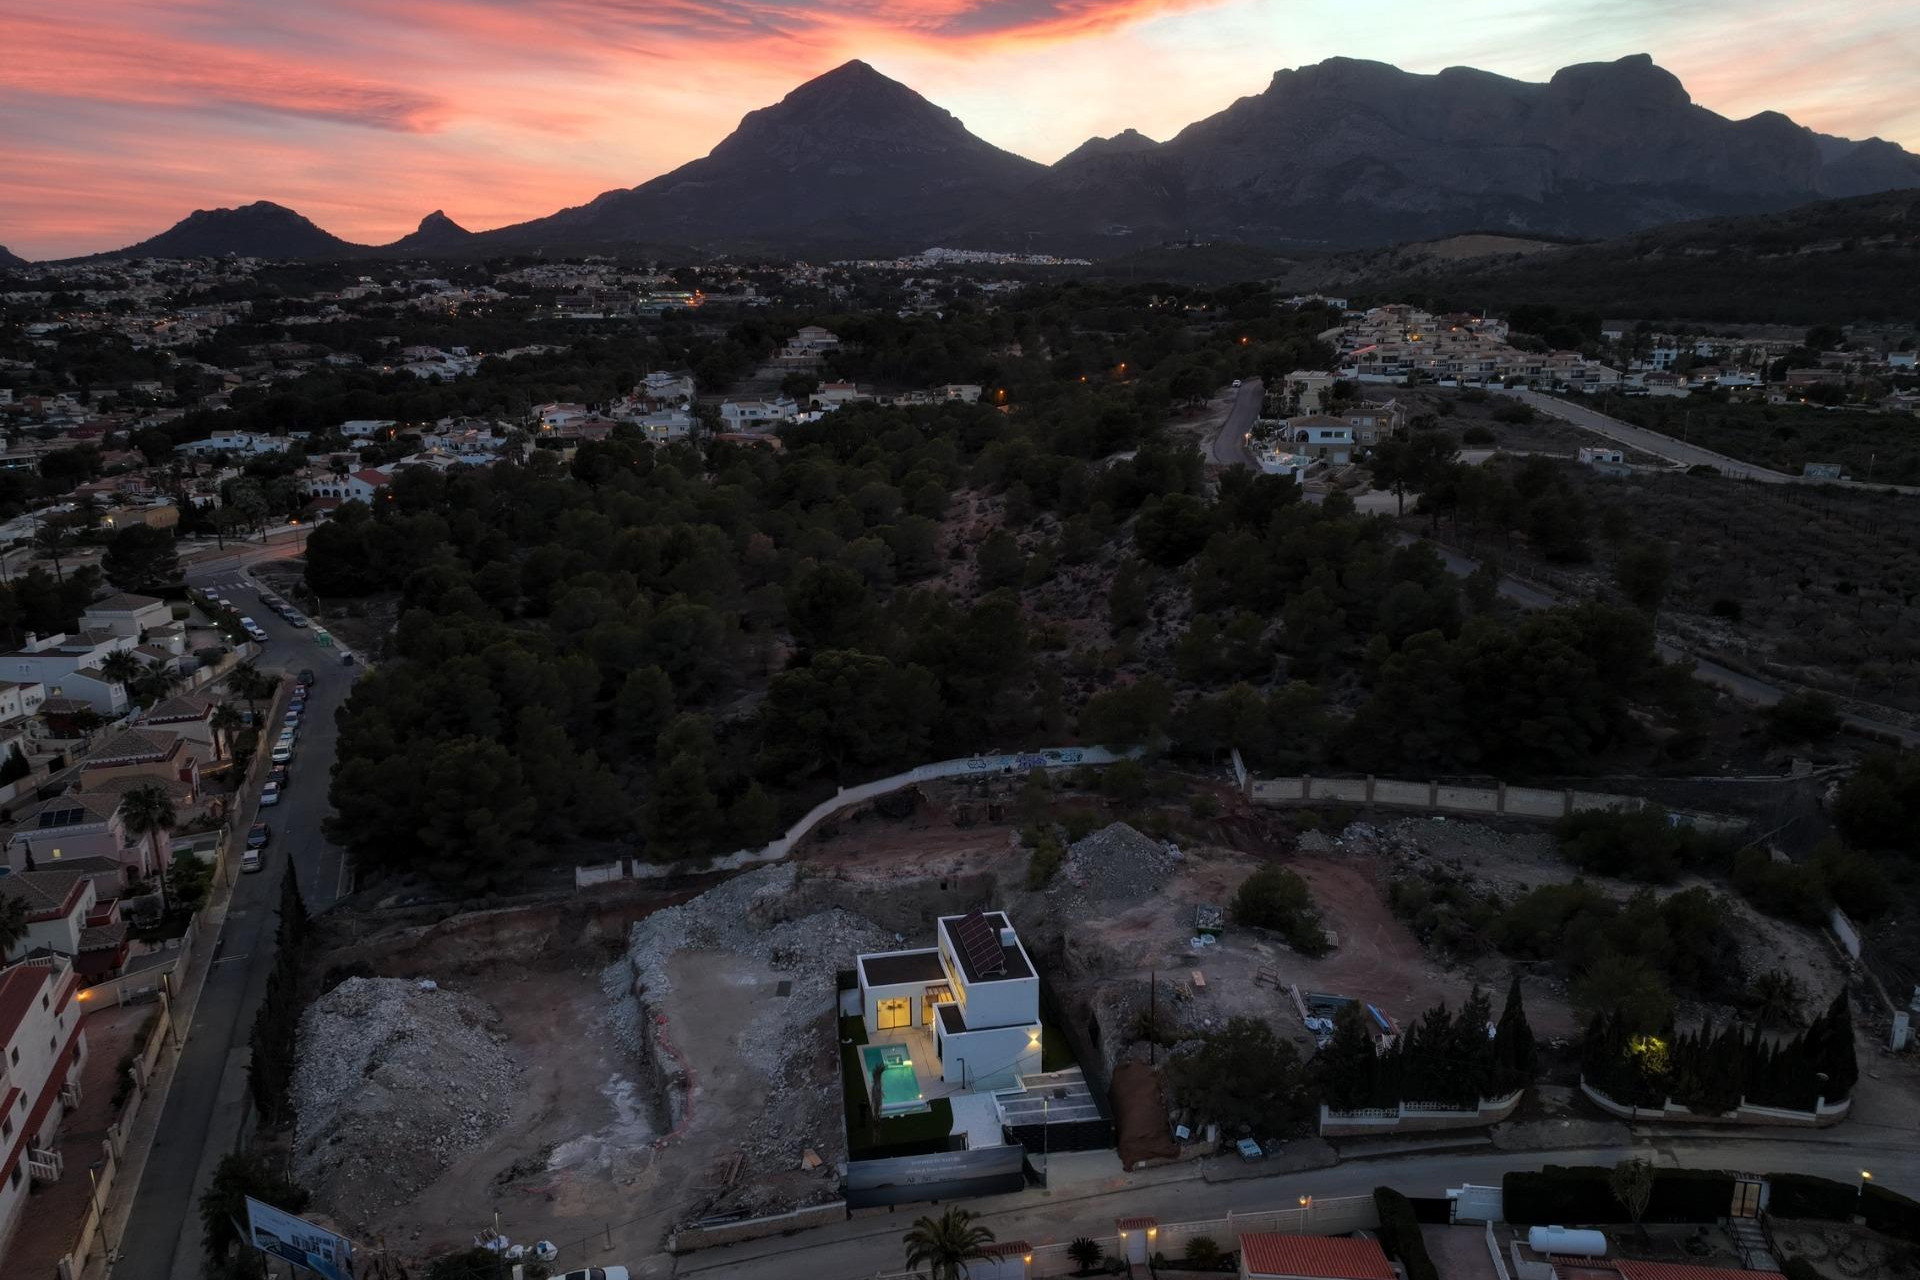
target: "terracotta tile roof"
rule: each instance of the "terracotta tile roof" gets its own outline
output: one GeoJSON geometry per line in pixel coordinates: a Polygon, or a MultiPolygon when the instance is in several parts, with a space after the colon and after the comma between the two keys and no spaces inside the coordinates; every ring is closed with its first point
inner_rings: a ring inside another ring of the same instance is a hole
{"type": "Polygon", "coordinates": [[[163,761],[177,749],[181,741],[177,735],[168,731],[128,729],[117,734],[94,748],[83,763],[86,767],[102,767],[134,761],[163,761]]]}
{"type": "Polygon", "coordinates": [[[215,705],[212,699],[195,695],[179,695],[162,700],[149,709],[144,718],[146,723],[165,723],[197,720],[209,717],[215,705]]]}
{"type": "Polygon", "coordinates": [[[1156,1217],[1148,1216],[1138,1216],[1121,1218],[1116,1220],[1116,1229],[1126,1231],[1156,1227],[1158,1222],[1156,1217]]]}
{"type": "Polygon", "coordinates": [[[1250,1233],[1240,1237],[1244,1268],[1249,1276],[1304,1277],[1314,1280],[1397,1280],[1396,1274],[1379,1244],[1370,1240],[1264,1233],[1250,1233]]]}
{"type": "Polygon", "coordinates": [[[1771,1274],[1742,1269],[1629,1260],[1616,1260],[1611,1265],[1626,1280],[1771,1280],[1771,1274]]]}
{"type": "Polygon", "coordinates": [[[31,1009],[41,990],[56,973],[55,969],[43,964],[17,963],[0,972],[0,1046],[11,1042],[22,1020],[31,1009]]]}
{"type": "Polygon", "coordinates": [[[0,878],[0,897],[18,899],[23,902],[29,918],[62,916],[72,909],[81,891],[81,881],[90,873],[84,869],[74,869],[63,862],[52,867],[44,867],[31,871],[20,871],[0,878]]]}
{"type": "Polygon", "coordinates": [[[129,927],[126,921],[118,920],[104,925],[83,927],[80,934],[79,949],[83,952],[120,949],[127,944],[129,927]]]}
{"type": "Polygon", "coordinates": [[[1025,1255],[1031,1251],[1031,1245],[1024,1239],[989,1243],[982,1247],[981,1252],[988,1257],[999,1258],[1025,1255]]]}

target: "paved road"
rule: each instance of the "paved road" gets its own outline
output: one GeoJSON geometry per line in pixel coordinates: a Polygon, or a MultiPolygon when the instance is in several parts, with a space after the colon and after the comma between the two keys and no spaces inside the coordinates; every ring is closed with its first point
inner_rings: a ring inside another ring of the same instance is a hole
{"type": "MultiPolygon", "coordinates": [[[[244,1071],[250,1028],[270,972],[282,875],[294,864],[308,908],[317,912],[332,904],[347,888],[344,856],[320,835],[335,736],[334,716],[359,668],[342,668],[333,652],[314,645],[311,631],[292,628],[259,604],[255,588],[231,586],[245,580],[232,561],[190,568],[187,579],[196,586],[222,584],[220,590],[272,636],[257,661],[263,670],[314,668],[318,681],[306,711],[286,795],[280,804],[260,811],[274,828],[263,873],[239,876],[221,935],[221,954],[208,973],[125,1230],[113,1280],[164,1280],[201,1274],[197,1201],[203,1175],[233,1141],[245,1111],[244,1071]]],[[[253,548],[246,561],[288,554],[285,550],[253,548]]],[[[242,816],[250,824],[253,797],[247,797],[242,816]]]]}
{"type": "Polygon", "coordinates": [[[1253,456],[1247,446],[1247,436],[1257,418],[1263,399],[1263,382],[1259,379],[1246,379],[1234,394],[1234,401],[1225,421],[1207,448],[1209,462],[1223,466],[1254,466],[1253,456]]]}
{"type": "Polygon", "coordinates": [[[1802,478],[1744,462],[1682,440],[1624,422],[1577,403],[1525,389],[1513,388],[1505,393],[1576,426],[1637,450],[1686,466],[1709,465],[1730,477],[1768,483],[1800,483],[1802,478]]]}
{"type": "MultiPolygon", "coordinates": [[[[1301,1194],[1322,1198],[1366,1194],[1385,1181],[1412,1196],[1438,1196],[1465,1183],[1497,1185],[1505,1171],[1539,1169],[1543,1164],[1608,1165],[1633,1155],[1663,1167],[1700,1167],[1752,1172],[1788,1169],[1852,1182],[1864,1166],[1897,1190],[1911,1194],[1920,1184],[1920,1153],[1910,1132],[1819,1136],[1797,1141],[1661,1138],[1631,1146],[1547,1152],[1427,1154],[1354,1162],[1319,1171],[1216,1183],[1201,1181],[1191,1166],[1130,1175],[1119,1173],[1106,1152],[1106,1171],[1078,1178],[1071,1187],[1060,1177],[1050,1199],[1032,1193],[967,1202],[999,1239],[1046,1242],[1112,1235],[1117,1216],[1153,1215],[1164,1222],[1216,1219],[1234,1213],[1293,1207],[1301,1194]]],[[[798,1235],[697,1252],[678,1259],[673,1275],[752,1280],[797,1276],[860,1277],[898,1271],[903,1258],[900,1238],[919,1211],[909,1210],[892,1216],[860,1218],[798,1235]]],[[[1096,1169],[1090,1157],[1072,1157],[1096,1169]]]]}

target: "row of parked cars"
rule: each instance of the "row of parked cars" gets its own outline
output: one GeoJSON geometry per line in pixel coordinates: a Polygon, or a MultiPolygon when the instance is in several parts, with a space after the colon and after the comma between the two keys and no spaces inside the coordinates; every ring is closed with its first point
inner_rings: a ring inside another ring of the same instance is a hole
{"type": "MultiPolygon", "coordinates": [[[[258,801],[261,808],[277,806],[290,780],[290,770],[299,729],[308,697],[316,677],[312,669],[303,669],[298,676],[294,694],[283,717],[280,734],[270,754],[271,768],[258,801]]],[[[258,871],[263,867],[264,851],[271,838],[271,826],[263,818],[250,826],[242,856],[241,867],[242,872],[258,871]]]]}

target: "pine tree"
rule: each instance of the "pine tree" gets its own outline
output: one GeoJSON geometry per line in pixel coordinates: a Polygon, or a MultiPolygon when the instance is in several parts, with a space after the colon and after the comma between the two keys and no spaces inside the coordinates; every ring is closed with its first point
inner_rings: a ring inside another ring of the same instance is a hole
{"type": "Polygon", "coordinates": [[[1536,1077],[1538,1049],[1525,1012],[1519,975],[1515,973],[1512,979],[1497,1027],[1493,1045],[1494,1069],[1494,1089],[1503,1095],[1531,1084],[1536,1077]]]}
{"type": "Polygon", "coordinates": [[[1376,1055],[1367,1029],[1365,1012],[1355,1003],[1340,1009],[1334,1019],[1334,1033],[1328,1044],[1315,1058],[1314,1065],[1324,1103],[1334,1110],[1348,1111],[1368,1107],[1395,1105],[1396,1099],[1383,1099],[1380,1095],[1376,1055]]]}

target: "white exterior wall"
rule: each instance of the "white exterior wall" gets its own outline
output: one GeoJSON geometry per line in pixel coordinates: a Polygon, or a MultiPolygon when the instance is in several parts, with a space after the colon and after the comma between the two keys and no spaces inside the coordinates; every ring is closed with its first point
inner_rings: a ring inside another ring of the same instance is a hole
{"type": "Polygon", "coordinates": [[[133,611],[105,613],[84,612],[81,616],[82,627],[105,630],[119,636],[137,637],[145,631],[167,626],[173,621],[170,607],[164,602],[157,601],[152,605],[133,611]]]}
{"type": "Polygon", "coordinates": [[[1038,1073],[1041,1061],[1041,1029],[1037,1022],[1027,1025],[1002,1027],[959,1034],[939,1033],[942,1081],[954,1085],[964,1083],[975,1092],[1008,1087],[1016,1084],[1018,1075],[1038,1073]]]}
{"type": "MultiPolygon", "coordinates": [[[[998,979],[969,984],[958,961],[952,943],[942,920],[938,933],[938,947],[941,959],[969,1027],[1029,1026],[1038,1022],[1038,976],[1021,979],[998,979]]],[[[1032,970],[1031,960],[1028,956],[1028,969],[1032,970]]]]}
{"type": "MultiPolygon", "coordinates": [[[[16,1087],[21,1093],[10,1116],[12,1134],[0,1139],[0,1158],[6,1157],[45,1092],[79,1076],[87,1058],[84,1032],[74,1043],[79,1052],[78,1062],[69,1058],[68,1043],[82,1014],[79,1002],[70,999],[64,1009],[58,1009],[59,991],[70,968],[62,961],[46,969],[49,978],[40,989],[49,1004],[43,1009],[37,997],[0,1055],[0,1098],[16,1087]]],[[[26,1170],[26,1146],[22,1147],[18,1167],[21,1176],[16,1187],[9,1169],[0,1169],[0,1250],[7,1242],[23,1216],[32,1182],[26,1170]]],[[[64,1116],[64,1108],[57,1103],[49,1108],[28,1146],[46,1147],[64,1116]]]]}
{"type": "Polygon", "coordinates": [[[85,883],[81,896],[72,913],[57,919],[30,922],[25,937],[6,953],[7,960],[15,959],[44,946],[63,955],[73,956],[78,954],[78,939],[87,916],[97,904],[97,892],[90,878],[85,883]]]}

